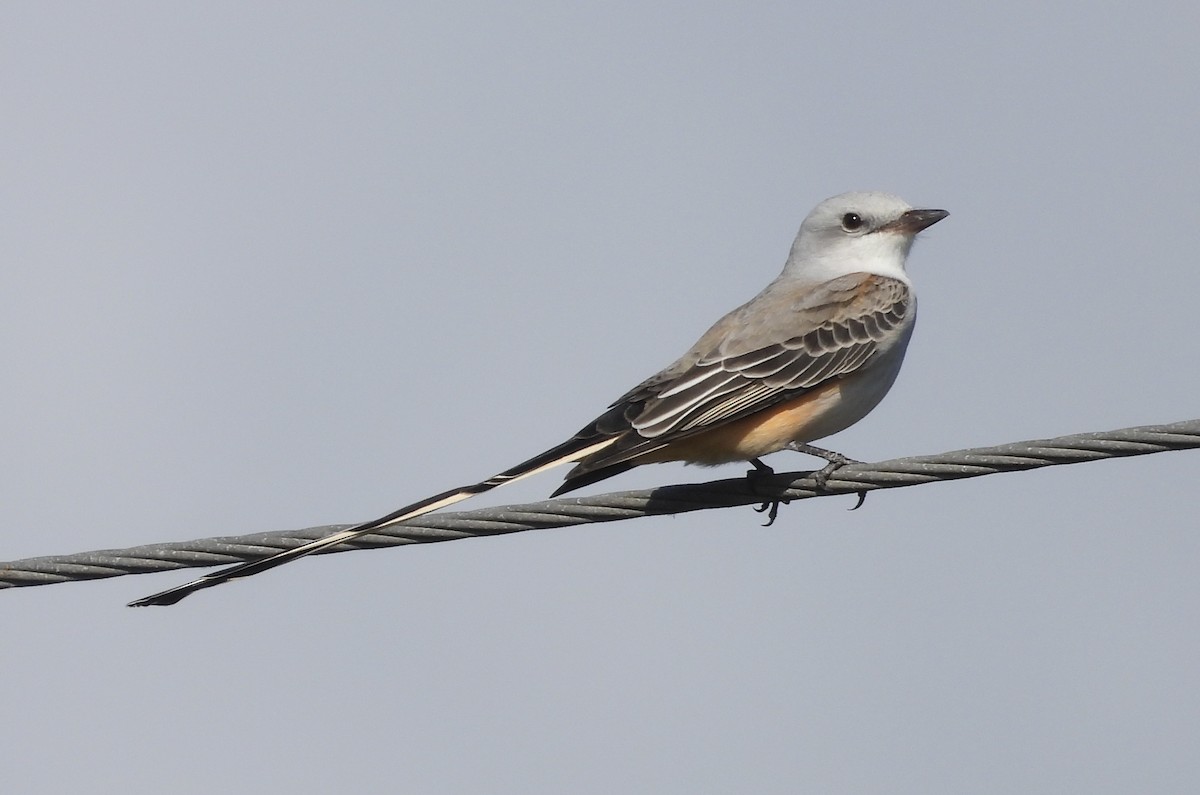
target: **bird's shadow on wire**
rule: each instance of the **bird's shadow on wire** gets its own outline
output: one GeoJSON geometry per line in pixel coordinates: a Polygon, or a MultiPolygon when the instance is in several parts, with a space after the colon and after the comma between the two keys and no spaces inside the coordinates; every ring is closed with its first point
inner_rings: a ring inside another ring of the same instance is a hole
{"type": "Polygon", "coordinates": [[[752,469],[748,474],[740,477],[702,483],[668,485],[653,489],[646,500],[644,510],[647,515],[667,515],[702,510],[754,505],[759,512],[767,513],[768,525],[774,521],[780,506],[788,504],[796,495],[793,490],[798,481],[811,479],[815,472],[767,473],[752,469]]]}

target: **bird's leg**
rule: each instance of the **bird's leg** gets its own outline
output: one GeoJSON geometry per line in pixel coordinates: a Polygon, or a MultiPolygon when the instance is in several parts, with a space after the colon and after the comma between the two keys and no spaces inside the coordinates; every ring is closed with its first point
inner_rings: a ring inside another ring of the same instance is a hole
{"type": "MultiPolygon", "coordinates": [[[[838,469],[847,464],[863,463],[837,452],[818,447],[805,443],[794,441],[787,445],[787,449],[821,458],[827,461],[827,465],[812,474],[819,490],[825,491],[830,476],[838,469]]],[[[856,510],[864,503],[866,496],[866,490],[859,490],[857,494],[857,504],[849,510],[856,510]]]]}
{"type": "MultiPolygon", "coordinates": [[[[774,470],[759,459],[755,458],[749,461],[755,468],[747,472],[747,479],[750,483],[752,490],[756,489],[755,483],[763,478],[774,474],[774,470]]],[[[778,499],[766,500],[754,509],[759,513],[767,512],[767,520],[763,526],[769,526],[773,524],[777,516],[780,505],[790,502],[789,500],[778,499]]]]}
{"type": "Polygon", "coordinates": [[[755,469],[747,473],[747,477],[766,476],[774,475],[774,469],[758,458],[754,458],[749,461],[755,469]]]}
{"type": "Polygon", "coordinates": [[[828,462],[825,467],[814,473],[814,478],[820,488],[824,489],[830,476],[838,469],[847,464],[862,462],[850,458],[840,453],[808,444],[794,441],[787,444],[786,449],[821,458],[828,462]]]}

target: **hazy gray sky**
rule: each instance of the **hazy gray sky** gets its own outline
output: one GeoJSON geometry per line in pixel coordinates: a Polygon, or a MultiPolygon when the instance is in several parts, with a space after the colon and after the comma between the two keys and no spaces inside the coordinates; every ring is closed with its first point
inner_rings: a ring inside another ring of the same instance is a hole
{"type": "MultiPolygon", "coordinates": [[[[306,4],[9,3],[0,14],[2,304],[4,559],[358,520],[506,467],[563,439],[778,273],[800,220],[819,199],[848,189],[883,189],[953,213],[919,242],[910,261],[922,312],[900,381],[877,411],[828,445],[866,460],[1200,416],[1197,333],[1200,97],[1196,3],[953,5],[917,3],[306,4]]],[[[1187,792],[1200,788],[1200,535],[1197,524],[1200,453],[1179,453],[875,494],[854,514],[848,497],[790,505],[770,530],[748,509],[321,558],[200,595],[172,609],[126,610],[124,602],[187,579],[181,572],[4,592],[0,756],[12,791],[233,792],[1187,792]]],[[[604,483],[617,490],[737,474],[662,465],[604,483]]],[[[559,482],[552,473],[499,492],[491,503],[542,499],[559,482]]],[[[806,469],[810,459],[780,454],[777,468],[806,469]]]]}

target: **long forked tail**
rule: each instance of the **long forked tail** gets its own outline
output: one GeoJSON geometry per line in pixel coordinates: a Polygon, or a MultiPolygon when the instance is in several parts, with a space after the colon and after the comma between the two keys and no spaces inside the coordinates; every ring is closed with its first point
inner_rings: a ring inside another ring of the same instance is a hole
{"type": "Polygon", "coordinates": [[[604,448],[616,441],[616,436],[583,438],[577,437],[479,483],[443,492],[399,509],[387,515],[259,560],[235,565],[206,575],[183,585],[160,592],[129,603],[131,607],[172,605],[194,592],[233,580],[254,575],[308,555],[345,543],[379,530],[449,506],[474,496],[577,459],[604,448]]]}

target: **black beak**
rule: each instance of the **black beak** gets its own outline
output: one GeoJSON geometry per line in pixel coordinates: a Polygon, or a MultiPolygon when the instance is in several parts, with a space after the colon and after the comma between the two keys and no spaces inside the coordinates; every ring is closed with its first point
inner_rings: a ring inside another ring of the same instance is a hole
{"type": "Polygon", "coordinates": [[[893,231],[908,235],[914,235],[943,219],[949,215],[948,211],[937,209],[912,209],[904,213],[897,219],[881,227],[879,231],[893,231]]]}

